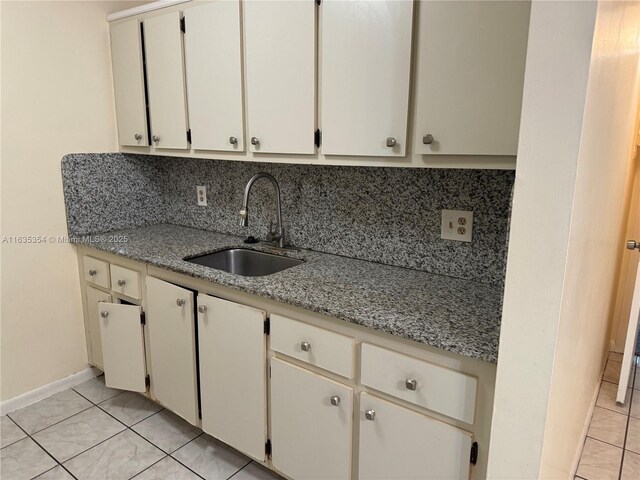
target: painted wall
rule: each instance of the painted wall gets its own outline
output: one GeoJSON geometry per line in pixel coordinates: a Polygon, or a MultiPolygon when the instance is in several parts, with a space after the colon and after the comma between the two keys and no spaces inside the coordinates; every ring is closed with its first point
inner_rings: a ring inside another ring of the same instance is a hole
{"type": "Polygon", "coordinates": [[[1,399],[5,400],[79,371],[87,366],[77,265],[73,248],[68,244],[49,241],[47,237],[67,234],[59,159],[65,154],[76,151],[111,151],[117,149],[106,14],[136,5],[142,2],[86,2],[2,2],[0,7],[1,25],[1,74],[2,120],[1,170],[2,237],[5,241],[14,236],[44,236],[48,240],[40,244],[22,244],[2,243],[0,347],[1,353],[1,399]]]}
{"type": "Polygon", "coordinates": [[[637,2],[563,2],[537,1],[532,6],[521,129],[511,228],[489,463],[490,478],[568,478],[581,447],[582,434],[604,361],[608,344],[608,324],[616,280],[616,266],[622,239],[632,146],[637,111],[639,42],[638,33],[640,18],[637,2]]]}

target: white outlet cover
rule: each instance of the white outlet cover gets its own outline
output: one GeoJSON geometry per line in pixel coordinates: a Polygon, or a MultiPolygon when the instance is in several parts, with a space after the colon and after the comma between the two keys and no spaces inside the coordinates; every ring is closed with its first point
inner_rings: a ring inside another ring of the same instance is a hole
{"type": "Polygon", "coordinates": [[[441,237],[443,239],[466,242],[472,242],[473,220],[473,212],[469,211],[449,210],[442,210],[441,237]]]}
{"type": "Polygon", "coordinates": [[[207,206],[207,201],[206,186],[198,186],[196,187],[197,193],[197,205],[200,206],[207,206]]]}

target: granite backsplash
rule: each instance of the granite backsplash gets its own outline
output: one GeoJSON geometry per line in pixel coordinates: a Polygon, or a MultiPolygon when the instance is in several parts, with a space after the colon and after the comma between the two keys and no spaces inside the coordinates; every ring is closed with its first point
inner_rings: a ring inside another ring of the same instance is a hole
{"type": "Polygon", "coordinates": [[[276,217],[271,185],[265,180],[259,180],[254,186],[249,204],[250,227],[239,227],[238,216],[246,183],[252,175],[261,171],[272,173],[281,187],[283,216],[289,243],[299,247],[376,262],[493,284],[503,284],[506,261],[508,230],[514,172],[497,170],[422,169],[300,165],[214,160],[115,153],[100,154],[69,154],[62,159],[62,171],[69,235],[76,236],[159,223],[169,223],[236,235],[264,237],[271,219],[276,217]],[[468,243],[440,239],[441,209],[472,210],[474,214],[473,241],[468,243]],[[203,207],[196,205],[196,185],[206,185],[209,206],[203,207]]]}

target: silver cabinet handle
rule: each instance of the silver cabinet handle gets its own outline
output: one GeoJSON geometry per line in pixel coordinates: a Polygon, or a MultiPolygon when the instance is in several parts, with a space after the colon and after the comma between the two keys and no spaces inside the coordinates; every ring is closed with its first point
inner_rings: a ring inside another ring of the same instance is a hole
{"type": "Polygon", "coordinates": [[[100,314],[102,318],[107,318],[109,316],[109,312],[107,311],[102,311],[100,314]]]}
{"type": "Polygon", "coordinates": [[[311,343],[307,342],[301,342],[300,346],[302,351],[303,351],[307,352],[311,350],[311,343]]]}
{"type": "Polygon", "coordinates": [[[368,420],[373,421],[375,418],[375,410],[366,410],[365,413],[365,418],[368,420]]]}
{"type": "Polygon", "coordinates": [[[626,244],[626,248],[630,250],[633,250],[637,248],[639,251],[640,249],[640,242],[638,242],[634,240],[628,240],[626,244]]]}
{"type": "Polygon", "coordinates": [[[153,142],[158,143],[160,141],[160,137],[157,135],[153,135],[152,138],[153,142]]]}
{"type": "Polygon", "coordinates": [[[186,302],[184,299],[179,298],[179,299],[176,300],[176,305],[180,307],[184,306],[186,302]]]}
{"type": "Polygon", "coordinates": [[[409,378],[405,380],[405,385],[407,390],[415,391],[417,388],[417,382],[416,380],[412,378],[409,378]]]}
{"type": "Polygon", "coordinates": [[[397,144],[396,139],[392,137],[388,137],[386,140],[386,146],[389,147],[393,147],[397,144]]]}
{"type": "Polygon", "coordinates": [[[118,280],[117,283],[117,285],[121,287],[125,286],[126,282],[125,280],[118,280]]]}
{"type": "Polygon", "coordinates": [[[207,306],[205,305],[202,305],[198,306],[198,312],[203,313],[205,313],[207,310],[207,306]]]}
{"type": "Polygon", "coordinates": [[[88,272],[89,276],[93,276],[92,277],[96,275],[97,274],[97,270],[93,269],[90,269],[88,272]]]}
{"type": "Polygon", "coordinates": [[[341,401],[340,397],[336,395],[330,397],[330,402],[332,406],[339,406],[341,401]]]}
{"type": "Polygon", "coordinates": [[[434,140],[434,138],[432,134],[425,134],[423,137],[422,141],[424,145],[432,144],[434,140]]]}
{"type": "Polygon", "coordinates": [[[260,144],[260,140],[256,137],[251,137],[251,139],[250,141],[252,145],[256,146],[260,144]]]}
{"type": "Polygon", "coordinates": [[[137,132],[134,136],[135,140],[140,141],[142,139],[142,135],[138,133],[137,132]]]}
{"type": "Polygon", "coordinates": [[[232,136],[230,137],[229,138],[229,143],[232,145],[237,145],[238,141],[238,139],[236,137],[232,136]]]}

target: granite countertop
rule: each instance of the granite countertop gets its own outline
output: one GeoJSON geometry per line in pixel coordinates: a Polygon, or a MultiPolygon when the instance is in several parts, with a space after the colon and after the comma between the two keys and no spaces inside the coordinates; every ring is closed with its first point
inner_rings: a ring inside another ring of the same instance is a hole
{"type": "Polygon", "coordinates": [[[307,250],[278,252],[287,256],[304,259],[305,263],[271,275],[259,277],[246,277],[187,262],[182,259],[231,247],[238,246],[273,252],[267,245],[245,245],[240,237],[169,224],[159,224],[151,226],[120,230],[73,239],[77,243],[200,279],[205,280],[391,334],[469,357],[492,363],[497,363],[503,290],[498,286],[391,266],[307,250]],[[110,236],[128,237],[126,242],[112,242],[110,236]]]}

